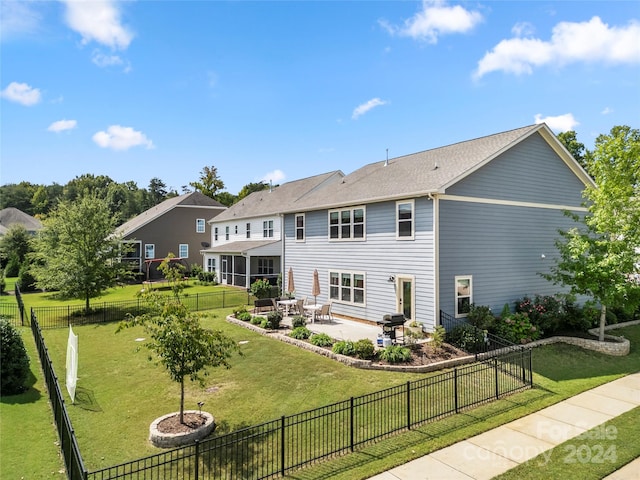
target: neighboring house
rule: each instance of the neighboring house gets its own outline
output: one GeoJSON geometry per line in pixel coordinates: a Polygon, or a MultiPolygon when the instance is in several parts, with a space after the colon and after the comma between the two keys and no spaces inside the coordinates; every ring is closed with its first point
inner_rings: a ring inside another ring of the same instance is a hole
{"type": "Polygon", "coordinates": [[[204,271],[216,272],[220,283],[248,288],[257,279],[267,278],[274,286],[282,270],[281,213],[290,205],[309,194],[341,179],[344,175],[339,170],[287,183],[262,191],[254,192],[230,207],[225,211],[209,221],[211,228],[211,246],[202,250],[204,271]]]}
{"type": "Polygon", "coordinates": [[[168,199],[135,217],[118,227],[117,232],[123,236],[123,241],[129,245],[131,250],[123,259],[132,263],[134,270],[143,274],[145,278],[150,279],[161,277],[156,267],[169,253],[173,253],[185,267],[189,268],[193,265],[201,263],[200,250],[209,245],[210,235],[206,227],[207,221],[225,210],[225,206],[198,191],[168,199]]]}
{"type": "Polygon", "coordinates": [[[513,302],[526,295],[559,293],[560,288],[540,277],[539,272],[548,272],[558,254],[555,244],[560,228],[567,229],[575,224],[563,211],[584,212],[582,190],[593,182],[545,124],[539,124],[367,165],[342,178],[287,204],[284,213],[284,270],[293,269],[297,295],[310,295],[314,268],[318,270],[321,287],[318,302],[332,302],[332,312],[343,316],[372,321],[381,320],[385,314],[400,312],[431,330],[439,323],[440,311],[456,317],[465,317],[470,304],[489,305],[497,314],[507,302],[513,308],[513,302]]]}
{"type": "Polygon", "coordinates": [[[10,227],[17,224],[24,226],[29,234],[34,235],[42,228],[42,223],[37,219],[29,215],[14,207],[10,207],[0,210],[0,235],[6,234],[10,227]]]}

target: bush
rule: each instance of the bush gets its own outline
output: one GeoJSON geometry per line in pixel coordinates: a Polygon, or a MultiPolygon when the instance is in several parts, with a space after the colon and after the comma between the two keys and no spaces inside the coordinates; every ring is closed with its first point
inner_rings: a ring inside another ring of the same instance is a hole
{"type": "Polygon", "coordinates": [[[434,331],[431,335],[431,345],[436,351],[442,348],[442,346],[445,341],[446,336],[446,332],[444,328],[440,325],[436,326],[434,331]]]}
{"type": "Polygon", "coordinates": [[[375,347],[372,341],[368,339],[361,339],[354,343],[355,356],[358,358],[367,360],[372,359],[375,355],[375,347]]]}
{"type": "Polygon", "coordinates": [[[386,361],[391,364],[402,363],[406,363],[410,361],[412,357],[411,352],[409,348],[398,345],[391,345],[381,351],[379,355],[382,360],[386,361]]]}
{"type": "Polygon", "coordinates": [[[30,271],[30,266],[28,262],[24,262],[20,268],[18,277],[19,287],[22,292],[31,292],[36,290],[36,280],[30,271]]]}
{"type": "Polygon", "coordinates": [[[278,311],[272,311],[267,313],[266,317],[267,327],[268,329],[277,330],[280,326],[281,320],[282,322],[283,317],[282,313],[278,311]]]}
{"type": "Polygon", "coordinates": [[[251,320],[250,318],[250,323],[254,325],[261,325],[263,321],[265,321],[264,317],[260,316],[252,316],[251,320]]]}
{"type": "Polygon", "coordinates": [[[239,312],[239,313],[235,315],[238,320],[245,321],[251,321],[253,316],[252,315],[250,312],[245,311],[243,312],[239,312]]]}
{"type": "Polygon", "coordinates": [[[307,322],[307,318],[301,315],[297,315],[293,317],[292,318],[292,326],[294,329],[298,327],[302,327],[306,326],[307,322]]]}
{"type": "Polygon", "coordinates": [[[3,272],[0,272],[0,295],[1,295],[5,293],[6,285],[6,281],[3,272]]]}
{"type": "Polygon", "coordinates": [[[484,333],[481,331],[471,326],[462,325],[458,325],[448,332],[446,332],[446,342],[468,353],[478,353],[484,349],[484,333]]]}
{"type": "Polygon", "coordinates": [[[269,298],[271,295],[272,287],[267,279],[259,279],[252,283],[250,288],[251,292],[256,298],[261,299],[269,298]]]}
{"type": "Polygon", "coordinates": [[[333,353],[349,356],[355,356],[355,345],[353,341],[347,340],[343,340],[335,343],[332,349],[333,353]]]}
{"type": "Polygon", "coordinates": [[[17,330],[5,319],[0,319],[0,395],[5,396],[18,394],[23,392],[27,389],[25,385],[30,373],[29,364],[29,359],[22,338],[17,330]]]}
{"type": "Polygon", "coordinates": [[[536,295],[533,300],[527,297],[525,297],[517,302],[515,310],[518,313],[526,314],[530,323],[540,331],[549,334],[558,330],[563,321],[564,314],[562,302],[556,296],[544,296],[536,295]]]}
{"type": "Polygon", "coordinates": [[[198,273],[197,277],[199,281],[205,284],[212,284],[216,285],[218,283],[217,280],[216,272],[215,271],[211,272],[204,272],[204,271],[198,273]]]}
{"type": "Polygon", "coordinates": [[[324,333],[314,334],[310,337],[310,343],[316,346],[321,347],[330,347],[333,345],[334,341],[330,336],[324,333]]]}
{"type": "Polygon", "coordinates": [[[496,319],[492,313],[490,307],[486,306],[476,306],[475,304],[471,304],[467,318],[470,324],[482,330],[492,331],[495,327],[496,319]]]}
{"type": "Polygon", "coordinates": [[[501,318],[497,325],[497,335],[504,339],[516,344],[524,344],[536,340],[541,337],[541,332],[540,328],[532,324],[527,315],[523,313],[516,313],[504,318],[501,318]]]}
{"type": "Polygon", "coordinates": [[[191,267],[190,272],[190,276],[194,278],[198,278],[199,280],[199,277],[204,271],[201,265],[199,264],[192,264],[191,267]]]}
{"type": "Polygon", "coordinates": [[[303,326],[299,326],[299,327],[294,328],[290,334],[290,337],[301,340],[309,339],[307,338],[311,337],[312,333],[307,327],[303,326]]]}
{"type": "Polygon", "coordinates": [[[4,271],[6,277],[11,278],[18,277],[20,268],[20,262],[19,258],[15,255],[11,255],[5,268],[5,273],[4,271]]]}

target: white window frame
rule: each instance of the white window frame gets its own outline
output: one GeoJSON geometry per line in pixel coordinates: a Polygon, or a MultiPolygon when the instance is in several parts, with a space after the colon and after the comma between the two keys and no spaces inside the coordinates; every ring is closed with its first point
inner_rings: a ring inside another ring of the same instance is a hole
{"type": "Polygon", "coordinates": [[[218,241],[218,237],[219,231],[217,226],[215,227],[214,228],[214,242],[216,242],[218,241]]]}
{"type": "Polygon", "coordinates": [[[145,244],[144,249],[145,255],[145,259],[154,259],[155,257],[155,244],[145,244]],[[149,251],[152,251],[151,255],[149,255],[149,251]]]}
{"type": "Polygon", "coordinates": [[[251,238],[251,224],[252,223],[248,222],[246,224],[246,238],[249,239],[251,238]]]}
{"type": "Polygon", "coordinates": [[[210,272],[215,272],[216,260],[216,258],[214,257],[208,257],[207,260],[207,267],[206,265],[207,270],[205,271],[210,272]]]}
{"type": "Polygon", "coordinates": [[[411,200],[396,201],[396,240],[414,240],[415,236],[415,202],[412,198],[411,200]],[[400,205],[410,205],[411,211],[411,215],[410,219],[400,219],[400,205]],[[409,221],[411,226],[409,235],[401,235],[401,229],[400,227],[401,223],[409,223],[409,221]]]}
{"type": "Polygon", "coordinates": [[[363,272],[355,271],[333,270],[329,270],[328,275],[328,281],[329,285],[328,290],[328,297],[330,301],[341,304],[354,305],[360,307],[366,306],[366,274],[363,272]],[[356,277],[360,277],[362,281],[362,287],[356,286],[356,277]],[[362,301],[356,301],[356,292],[360,292],[362,301]],[[343,280],[348,278],[349,285],[343,285],[343,280]],[[332,283],[333,279],[337,276],[338,284],[332,283]],[[348,299],[345,299],[345,292],[348,292],[348,299]]]}
{"type": "Polygon", "coordinates": [[[234,235],[237,235],[238,233],[238,225],[235,225],[234,228],[234,235]]]}
{"type": "Polygon", "coordinates": [[[206,231],[206,223],[204,218],[199,218],[197,219],[196,220],[196,233],[205,233],[206,231]]]}
{"type": "Polygon", "coordinates": [[[263,238],[273,238],[274,234],[273,227],[274,229],[274,224],[273,220],[266,220],[264,221],[263,222],[263,238]]]}
{"type": "Polygon", "coordinates": [[[459,300],[463,299],[468,298],[468,305],[473,304],[473,279],[471,275],[462,275],[458,276],[455,276],[454,285],[454,298],[455,318],[462,318],[468,316],[468,312],[460,311],[459,300]],[[468,292],[462,294],[459,289],[459,282],[468,280],[468,292]]]}
{"type": "Polygon", "coordinates": [[[366,206],[357,206],[355,207],[328,210],[328,239],[330,242],[341,241],[366,241],[366,206]],[[362,209],[362,222],[354,222],[354,212],[362,209]],[[354,237],[355,225],[362,225],[362,236],[354,237]],[[349,222],[343,222],[343,213],[348,211],[349,217],[349,222]],[[332,214],[337,214],[338,218],[338,223],[332,225],[332,214]],[[337,237],[332,237],[332,228],[337,228],[337,237]],[[348,226],[349,234],[348,236],[344,236],[344,228],[348,226]]]}
{"type": "Polygon", "coordinates": [[[294,230],[295,238],[294,236],[296,242],[305,242],[305,225],[306,221],[304,212],[301,214],[294,214],[294,230]],[[298,221],[299,217],[301,220],[301,226],[298,225],[298,221]],[[298,237],[299,232],[301,233],[300,238],[298,237]]]}
{"type": "Polygon", "coordinates": [[[189,244],[183,243],[181,244],[179,244],[179,246],[178,250],[179,254],[178,256],[181,258],[188,258],[189,256],[189,244]],[[183,250],[184,248],[184,253],[186,253],[186,255],[183,255],[183,250]]]}
{"type": "Polygon", "coordinates": [[[230,235],[230,228],[231,227],[227,226],[225,228],[225,240],[227,240],[228,242],[230,235]]]}
{"type": "Polygon", "coordinates": [[[257,261],[257,271],[258,275],[273,275],[274,273],[275,263],[273,258],[267,257],[259,257],[257,261]]]}

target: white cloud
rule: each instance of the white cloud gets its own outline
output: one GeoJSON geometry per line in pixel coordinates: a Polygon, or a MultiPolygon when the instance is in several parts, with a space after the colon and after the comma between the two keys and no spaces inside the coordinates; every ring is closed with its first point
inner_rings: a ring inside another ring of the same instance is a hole
{"type": "Polygon", "coordinates": [[[277,169],[266,174],[259,180],[268,184],[272,183],[273,185],[280,184],[282,180],[286,179],[286,175],[281,170],[277,169]]]}
{"type": "Polygon", "coordinates": [[[147,138],[142,132],[136,131],[129,127],[125,127],[118,125],[113,125],[108,127],[107,131],[101,131],[94,134],[92,138],[97,145],[103,148],[110,148],[114,150],[125,150],[137,146],[144,146],[148,149],[155,148],[152,141],[147,138]]]}
{"type": "Polygon", "coordinates": [[[567,131],[574,130],[579,123],[573,116],[574,115],[570,113],[557,116],[550,116],[544,117],[540,114],[535,114],[535,124],[546,123],[548,127],[552,130],[556,132],[563,132],[567,131]]]}
{"type": "Polygon", "coordinates": [[[535,28],[531,23],[527,22],[518,22],[513,26],[511,31],[516,37],[529,36],[533,35],[535,28]]]}
{"type": "Polygon", "coordinates": [[[547,41],[535,38],[514,38],[501,41],[479,61],[473,76],[477,79],[492,71],[501,71],[518,75],[532,73],[533,68],[551,64],[559,66],[578,62],[612,64],[640,64],[640,23],[632,20],[624,27],[611,27],[596,16],[587,22],[576,23],[570,22],[559,22],[553,29],[551,39],[547,41]]]}
{"type": "Polygon", "coordinates": [[[76,128],[77,124],[77,120],[60,120],[55,122],[54,122],[49,126],[47,130],[53,132],[58,133],[63,131],[70,130],[76,128]]]}
{"type": "Polygon", "coordinates": [[[76,0],[63,0],[66,6],[66,13],[65,18],[69,27],[81,35],[83,44],[87,44],[93,41],[114,49],[126,49],[129,45],[133,38],[133,33],[121,23],[121,13],[116,2],[109,0],[80,1],[76,0]]]}
{"type": "Polygon", "coordinates": [[[91,59],[93,63],[100,67],[118,66],[123,64],[123,60],[117,55],[108,55],[104,54],[98,50],[96,50],[92,53],[92,57],[91,59]]]}
{"type": "Polygon", "coordinates": [[[41,94],[39,89],[31,87],[31,86],[25,83],[11,82],[5,89],[0,92],[0,96],[14,102],[19,103],[25,106],[31,106],[40,102],[41,98],[41,94]]]}
{"type": "Polygon", "coordinates": [[[352,114],[352,119],[356,119],[362,115],[366,113],[375,107],[384,105],[388,103],[388,102],[376,97],[362,104],[355,108],[352,114]]]}
{"type": "Polygon", "coordinates": [[[27,34],[36,32],[39,28],[42,17],[33,7],[37,4],[29,2],[7,1],[2,1],[0,4],[0,35],[3,40],[26,33],[27,34]]]}
{"type": "Polygon", "coordinates": [[[601,112],[602,115],[607,115],[613,113],[613,109],[612,109],[609,107],[605,107],[601,112]]]}
{"type": "Polygon", "coordinates": [[[403,26],[395,26],[384,20],[380,20],[379,24],[392,35],[407,36],[417,40],[424,40],[432,44],[437,43],[438,37],[442,35],[468,32],[484,19],[479,12],[467,10],[460,5],[450,6],[443,0],[424,0],[422,4],[422,10],[409,19],[405,20],[403,26]]]}

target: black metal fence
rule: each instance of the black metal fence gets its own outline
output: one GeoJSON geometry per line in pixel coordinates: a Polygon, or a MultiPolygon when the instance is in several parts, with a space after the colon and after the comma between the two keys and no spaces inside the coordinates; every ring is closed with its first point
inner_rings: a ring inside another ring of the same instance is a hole
{"type": "Polygon", "coordinates": [[[36,316],[32,309],[31,314],[31,328],[35,342],[44,375],[44,379],[46,384],[57,430],[60,442],[60,448],[65,464],[68,479],[73,480],[85,480],[87,477],[87,472],[84,466],[82,457],[78,445],[60,388],[60,384],[56,375],[46,347],[36,316]]]}
{"type": "MultiPolygon", "coordinates": [[[[31,307],[36,313],[41,329],[60,328],[75,325],[115,322],[125,319],[129,314],[135,316],[145,313],[148,308],[144,300],[140,298],[136,300],[92,303],[88,312],[84,305],[74,305],[43,307],[31,307]]],[[[183,294],[180,300],[192,311],[197,311],[247,305],[251,302],[251,294],[242,289],[192,294],[183,294]]]]}

